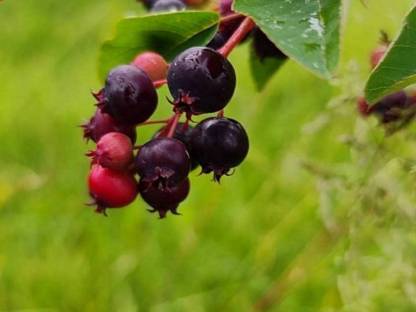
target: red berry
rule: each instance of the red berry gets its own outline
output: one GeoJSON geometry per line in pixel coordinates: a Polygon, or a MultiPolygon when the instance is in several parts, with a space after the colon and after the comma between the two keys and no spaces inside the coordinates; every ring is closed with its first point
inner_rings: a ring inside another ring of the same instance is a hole
{"type": "Polygon", "coordinates": [[[372,68],[375,68],[380,62],[384,56],[388,49],[388,45],[386,44],[382,44],[384,45],[381,45],[374,50],[371,55],[370,61],[372,68]]]}
{"type": "Polygon", "coordinates": [[[131,140],[134,144],[136,140],[136,132],[135,128],[131,126],[121,125],[117,124],[115,120],[108,114],[104,113],[98,108],[94,115],[89,122],[81,126],[84,130],[84,138],[93,140],[94,142],[98,142],[101,137],[106,134],[112,132],[119,132],[127,135],[131,140]]]}
{"type": "Polygon", "coordinates": [[[133,148],[131,140],[125,135],[121,133],[116,132],[112,132],[105,135],[101,138],[97,144],[97,147],[95,151],[90,151],[87,155],[93,158],[94,163],[101,165],[102,167],[117,170],[126,170],[133,161],[133,148]]]}
{"type": "Polygon", "coordinates": [[[179,184],[169,188],[161,189],[154,185],[149,185],[144,182],[139,182],[139,187],[140,193],[145,202],[149,204],[153,209],[149,212],[158,212],[160,217],[160,218],[164,218],[167,212],[170,211],[174,214],[178,214],[177,212],[177,208],[180,203],[185,200],[189,193],[190,187],[189,179],[188,178],[179,184]]]}
{"type": "Polygon", "coordinates": [[[151,80],[155,81],[157,80],[161,80],[166,78],[168,69],[168,65],[165,59],[160,55],[156,53],[152,52],[145,52],[138,55],[134,60],[132,64],[141,69],[149,76],[151,80]]]}
{"type": "Polygon", "coordinates": [[[137,183],[133,175],[126,172],[122,172],[104,168],[98,165],[93,165],[90,172],[88,179],[89,192],[94,201],[97,206],[96,211],[100,213],[105,213],[106,208],[121,208],[133,202],[137,195],[138,191],[137,183]]]}

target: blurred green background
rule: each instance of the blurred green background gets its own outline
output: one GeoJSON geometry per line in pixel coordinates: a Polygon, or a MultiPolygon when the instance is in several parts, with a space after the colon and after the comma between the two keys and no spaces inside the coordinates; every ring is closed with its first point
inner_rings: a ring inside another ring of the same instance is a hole
{"type": "MultiPolygon", "coordinates": [[[[83,204],[88,200],[85,182],[89,163],[83,155],[92,145],[86,145],[77,126],[93,113],[93,100],[89,92],[101,87],[97,75],[97,54],[101,42],[112,35],[116,21],[127,14],[141,14],[141,7],[132,0],[107,1],[3,0],[0,7],[0,311],[292,311],[416,311],[416,169],[416,139],[414,126],[387,138],[374,120],[361,120],[355,110],[354,97],[360,93],[369,70],[368,59],[382,28],[394,36],[413,1],[369,0],[348,2],[349,11],[342,39],[342,61],[337,79],[330,83],[316,78],[293,62],[286,64],[262,93],[256,93],[249,72],[247,46],[242,46],[230,56],[238,74],[238,86],[235,96],[226,113],[242,122],[252,138],[249,157],[233,176],[216,185],[207,176],[192,174],[192,194],[180,210],[184,216],[161,220],[147,212],[139,200],[128,208],[109,212],[108,219],[96,214],[83,204]]],[[[166,116],[170,111],[162,89],[158,116],[166,116]]],[[[140,140],[145,141],[156,128],[139,129],[140,140]]]]}

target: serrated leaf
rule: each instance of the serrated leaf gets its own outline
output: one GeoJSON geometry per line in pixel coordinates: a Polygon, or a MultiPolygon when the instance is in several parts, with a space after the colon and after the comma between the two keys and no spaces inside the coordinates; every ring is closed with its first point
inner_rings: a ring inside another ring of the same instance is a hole
{"type": "Polygon", "coordinates": [[[117,65],[130,63],[138,53],[146,51],[154,51],[162,55],[169,61],[185,49],[192,46],[205,45],[214,35],[216,31],[219,18],[217,13],[201,11],[183,11],[185,12],[164,13],[123,19],[118,23],[115,37],[111,40],[105,42],[101,47],[99,59],[99,74],[101,78],[105,77],[110,70],[117,65]]]}
{"type": "Polygon", "coordinates": [[[404,25],[397,39],[392,43],[391,47],[381,62],[371,74],[367,82],[365,90],[367,100],[371,103],[375,103],[383,97],[396,91],[398,91],[411,84],[416,83],[416,62],[415,58],[416,52],[416,6],[406,18],[404,25]]]}
{"type": "Polygon", "coordinates": [[[318,75],[325,78],[331,78],[332,74],[336,67],[339,57],[339,43],[341,19],[341,0],[236,0],[233,8],[237,11],[252,17],[256,23],[279,48],[287,55],[318,75]]]}

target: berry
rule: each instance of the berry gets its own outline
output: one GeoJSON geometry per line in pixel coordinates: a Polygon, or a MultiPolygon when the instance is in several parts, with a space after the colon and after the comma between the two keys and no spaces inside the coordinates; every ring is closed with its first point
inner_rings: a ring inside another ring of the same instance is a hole
{"type": "Polygon", "coordinates": [[[214,180],[219,181],[222,175],[228,174],[229,170],[239,165],[245,158],[248,152],[249,146],[249,141],[246,132],[240,123],[232,119],[216,117],[205,119],[194,128],[191,139],[192,151],[202,168],[202,173],[214,172],[214,180]]]}
{"type": "Polygon", "coordinates": [[[105,135],[98,141],[96,150],[88,153],[87,155],[93,158],[93,163],[97,163],[103,167],[116,170],[126,170],[133,161],[133,147],[130,138],[125,135],[121,133],[116,132],[112,132],[105,135]]]}
{"type": "Polygon", "coordinates": [[[403,111],[410,107],[411,102],[408,97],[404,91],[400,91],[393,94],[387,96],[369,108],[369,114],[373,114],[377,116],[380,120],[384,124],[396,121],[400,119],[403,115],[403,111]]]}
{"type": "Polygon", "coordinates": [[[164,218],[169,210],[174,214],[178,214],[177,212],[177,208],[180,203],[185,200],[189,193],[190,187],[190,183],[188,178],[178,184],[169,188],[161,189],[153,185],[149,185],[143,182],[139,183],[139,190],[141,195],[145,202],[153,208],[150,212],[158,212],[160,217],[160,218],[164,218]]]}
{"type": "Polygon", "coordinates": [[[98,142],[102,136],[108,133],[113,132],[119,132],[124,134],[128,136],[133,144],[136,142],[136,131],[134,127],[130,126],[125,126],[117,124],[115,120],[109,115],[103,112],[99,109],[97,109],[94,115],[89,122],[81,126],[84,130],[84,138],[93,140],[94,142],[98,142]]]}
{"type": "Polygon", "coordinates": [[[132,64],[141,69],[148,75],[150,79],[154,81],[159,80],[165,79],[167,74],[168,69],[168,65],[164,58],[160,55],[156,53],[152,52],[145,52],[138,55],[135,59],[132,64]]]}
{"type": "Polygon", "coordinates": [[[228,60],[215,50],[205,47],[194,47],[185,51],[175,58],[169,69],[167,79],[169,88],[171,93],[174,98],[174,103],[177,110],[183,111],[189,114],[197,114],[215,112],[224,108],[230,100],[234,92],[236,84],[236,80],[234,68],[228,60]]]}
{"type": "Polygon", "coordinates": [[[138,2],[142,2],[147,9],[148,7],[148,9],[152,7],[157,0],[137,0],[138,2]]]}
{"type": "Polygon", "coordinates": [[[98,165],[93,165],[90,172],[88,179],[89,192],[94,201],[94,205],[97,205],[96,212],[105,213],[106,208],[121,208],[133,202],[137,195],[138,191],[137,183],[133,175],[127,173],[104,168],[98,165]]]}
{"type": "Polygon", "coordinates": [[[178,140],[173,138],[158,138],[152,140],[141,147],[136,157],[135,161],[136,169],[143,183],[152,184],[163,189],[164,188],[172,186],[183,181],[187,177],[190,170],[190,160],[189,155],[184,144],[178,140]]]}
{"type": "Polygon", "coordinates": [[[234,12],[232,9],[233,0],[219,0],[219,5],[220,13],[223,17],[224,16],[234,13],[234,12]]]}
{"type": "Polygon", "coordinates": [[[388,49],[388,44],[382,44],[373,51],[370,58],[371,67],[374,68],[378,65],[384,56],[388,49]]]}
{"type": "Polygon", "coordinates": [[[359,97],[357,101],[357,106],[358,112],[362,115],[360,116],[366,117],[368,116],[370,112],[369,113],[370,108],[367,102],[364,97],[359,97]]]}
{"type": "Polygon", "coordinates": [[[253,32],[253,46],[255,53],[260,60],[261,61],[262,61],[267,58],[286,59],[287,57],[281,50],[277,48],[273,42],[269,40],[267,36],[258,28],[255,28],[253,32]]]}
{"type": "Polygon", "coordinates": [[[110,114],[118,123],[129,125],[135,125],[145,121],[152,115],[156,108],[157,104],[157,94],[151,80],[144,71],[132,65],[122,65],[113,69],[108,75],[103,93],[103,98],[99,105],[103,112],[110,114]]]}
{"type": "Polygon", "coordinates": [[[152,12],[174,11],[178,11],[185,10],[186,6],[182,1],[178,0],[157,0],[153,5],[151,9],[152,12]]]}
{"type": "MultiPolygon", "coordinates": [[[[191,170],[195,170],[198,165],[198,163],[196,160],[192,155],[190,140],[191,138],[193,127],[188,124],[182,123],[178,123],[173,136],[176,139],[182,142],[185,146],[187,150],[190,157],[191,163],[191,170]]],[[[159,138],[167,135],[167,129],[166,127],[162,127],[159,131],[154,134],[153,138],[159,138]]]]}

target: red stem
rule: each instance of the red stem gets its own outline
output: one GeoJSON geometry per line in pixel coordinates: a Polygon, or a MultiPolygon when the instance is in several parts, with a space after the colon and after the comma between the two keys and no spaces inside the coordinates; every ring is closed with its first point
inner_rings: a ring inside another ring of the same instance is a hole
{"type": "Polygon", "coordinates": [[[228,57],[228,56],[231,52],[245,37],[255,26],[254,22],[250,17],[246,17],[241,24],[234,33],[229,39],[223,47],[218,50],[218,52],[222,54],[224,57],[228,57]]]}
{"type": "Polygon", "coordinates": [[[220,118],[224,117],[224,109],[222,109],[222,110],[218,112],[217,117],[220,118]]]}
{"type": "Polygon", "coordinates": [[[242,17],[244,16],[238,13],[233,13],[231,14],[230,14],[221,18],[220,20],[220,24],[227,23],[235,19],[237,19],[242,17]]]}
{"type": "Polygon", "coordinates": [[[167,79],[163,79],[161,80],[157,80],[153,82],[154,87],[157,88],[161,87],[162,86],[167,83],[167,79]]]}
{"type": "Polygon", "coordinates": [[[179,121],[182,114],[181,112],[177,112],[173,117],[173,118],[169,126],[169,130],[167,136],[168,138],[172,138],[173,137],[177,126],[179,121]]]}

